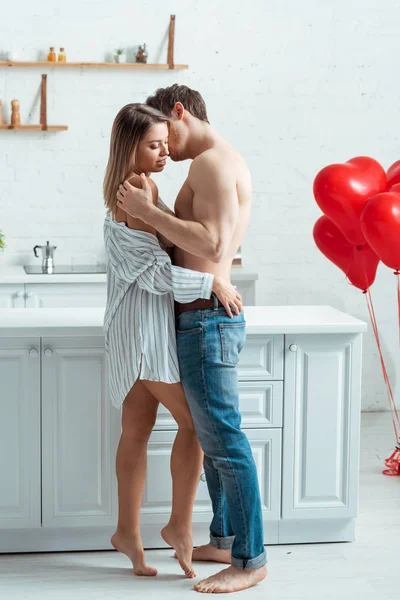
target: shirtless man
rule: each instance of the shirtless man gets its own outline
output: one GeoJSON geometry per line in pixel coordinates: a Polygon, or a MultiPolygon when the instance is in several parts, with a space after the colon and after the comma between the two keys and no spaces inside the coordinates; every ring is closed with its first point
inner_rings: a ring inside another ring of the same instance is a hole
{"type": "MultiPolygon", "coordinates": [[[[263,527],[260,496],[256,468],[249,443],[240,426],[236,364],[245,340],[245,323],[243,313],[230,315],[215,300],[198,300],[191,304],[177,305],[177,344],[182,381],[193,417],[197,434],[204,453],[204,467],[214,515],[210,527],[210,544],[193,549],[193,560],[201,560],[231,563],[230,567],[194,585],[196,591],[208,593],[234,592],[251,587],[266,577],[266,554],[263,543],[263,527]]],[[[243,158],[212,129],[208,121],[204,100],[199,93],[187,87],[176,84],[168,88],[160,89],[146,103],[170,117],[169,152],[173,161],[192,160],[188,176],[175,201],[175,214],[161,210],[154,205],[150,186],[142,174],[142,190],[124,181],[117,194],[119,206],[129,214],[152,226],[165,238],[175,245],[174,263],[183,267],[216,274],[229,280],[233,258],[241,242],[249,222],[251,205],[251,176],[243,158]]]]}

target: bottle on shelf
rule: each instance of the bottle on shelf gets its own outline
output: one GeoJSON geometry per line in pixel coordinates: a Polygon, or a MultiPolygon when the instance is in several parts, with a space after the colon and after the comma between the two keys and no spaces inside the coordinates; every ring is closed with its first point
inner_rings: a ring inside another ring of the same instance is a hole
{"type": "Polygon", "coordinates": [[[11,101],[12,114],[11,115],[11,125],[14,126],[18,126],[21,124],[20,113],[20,102],[15,99],[11,101]]]}
{"type": "Polygon", "coordinates": [[[55,49],[54,47],[50,47],[50,50],[48,54],[48,61],[51,62],[56,62],[56,56],[55,49]]]}
{"type": "Polygon", "coordinates": [[[65,49],[62,47],[61,46],[58,56],[58,62],[66,62],[66,58],[65,49]]]}

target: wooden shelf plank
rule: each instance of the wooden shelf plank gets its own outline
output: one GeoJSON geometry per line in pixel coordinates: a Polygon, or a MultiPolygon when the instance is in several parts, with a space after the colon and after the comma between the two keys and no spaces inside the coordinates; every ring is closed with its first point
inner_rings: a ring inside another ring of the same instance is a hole
{"type": "MultiPolygon", "coordinates": [[[[4,61],[0,61],[0,67],[40,67],[63,68],[91,68],[126,69],[147,69],[170,70],[172,68],[167,64],[155,64],[133,63],[107,63],[63,62],[52,62],[44,61],[46,62],[4,61]]],[[[179,70],[188,69],[188,65],[178,64],[174,64],[172,70],[179,70]]]]}
{"type": "Polygon", "coordinates": [[[31,131],[67,131],[69,126],[63,125],[51,125],[47,126],[47,129],[43,129],[42,125],[39,124],[35,125],[26,125],[14,126],[7,124],[0,124],[0,130],[13,130],[20,131],[18,130],[31,131]]]}

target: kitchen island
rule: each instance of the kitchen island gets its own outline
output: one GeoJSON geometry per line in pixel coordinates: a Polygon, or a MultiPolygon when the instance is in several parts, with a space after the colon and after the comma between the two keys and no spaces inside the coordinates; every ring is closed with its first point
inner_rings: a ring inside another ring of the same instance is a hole
{"type": "MultiPolygon", "coordinates": [[[[102,326],[104,308],[0,308],[0,552],[108,549],[117,518],[117,500],[114,462],[120,431],[120,412],[110,405],[108,394],[107,367],[102,326]]],[[[354,540],[357,517],[362,334],[367,328],[366,323],[328,306],[252,306],[246,308],[247,338],[238,366],[242,427],[250,441],[258,471],[266,544],[354,540]]],[[[171,504],[171,482],[169,472],[169,457],[177,426],[167,411],[161,407],[148,448],[148,473],[142,508],[142,532],[145,547],[165,547],[158,530],[167,522],[171,504]]],[[[203,473],[199,482],[194,511],[194,540],[197,545],[207,540],[211,509],[203,473]]]]}

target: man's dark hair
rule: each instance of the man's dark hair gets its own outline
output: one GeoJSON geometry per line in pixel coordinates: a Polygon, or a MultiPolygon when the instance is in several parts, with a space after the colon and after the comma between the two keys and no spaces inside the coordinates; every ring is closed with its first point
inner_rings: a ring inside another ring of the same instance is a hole
{"type": "Polygon", "coordinates": [[[154,95],[147,98],[146,103],[149,106],[158,110],[169,117],[176,103],[177,102],[181,102],[185,109],[193,116],[202,121],[205,121],[209,123],[207,115],[206,105],[200,93],[184,85],[175,84],[166,88],[159,88],[154,95]]]}

